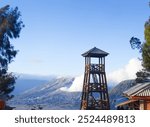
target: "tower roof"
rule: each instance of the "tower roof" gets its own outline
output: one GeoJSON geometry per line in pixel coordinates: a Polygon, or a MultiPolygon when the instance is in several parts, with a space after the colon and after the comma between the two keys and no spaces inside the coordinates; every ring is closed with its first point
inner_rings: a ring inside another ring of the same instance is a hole
{"type": "Polygon", "coordinates": [[[86,52],[81,55],[84,57],[104,57],[108,55],[109,53],[106,52],[102,50],[95,47],[86,52]]]}

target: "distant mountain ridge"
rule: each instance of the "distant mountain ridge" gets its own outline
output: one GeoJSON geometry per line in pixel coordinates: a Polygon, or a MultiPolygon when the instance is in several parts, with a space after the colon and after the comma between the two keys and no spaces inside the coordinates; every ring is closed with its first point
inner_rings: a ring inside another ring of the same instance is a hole
{"type": "MultiPolygon", "coordinates": [[[[8,102],[8,104],[14,107],[16,107],[16,109],[39,109],[39,107],[42,109],[58,109],[56,110],[63,109],[73,109],[75,110],[80,109],[81,93],[82,92],[73,92],[63,91],[62,89],[63,87],[70,88],[70,87],[73,83],[75,79],[76,78],[70,77],[52,77],[49,81],[47,80],[35,79],[35,84],[33,79],[20,79],[20,82],[24,82],[23,86],[28,84],[25,83],[31,83],[32,85],[27,89],[13,98],[13,99],[8,102]],[[32,82],[29,81],[33,81],[33,85],[32,82]]],[[[122,95],[123,91],[127,90],[128,89],[133,86],[133,84],[134,80],[125,80],[127,81],[123,81],[114,87],[115,88],[109,87],[109,93],[111,109],[115,109],[115,105],[121,102],[126,99],[122,95]]]]}
{"type": "Polygon", "coordinates": [[[37,86],[40,85],[50,82],[46,80],[36,79],[17,79],[15,84],[15,88],[13,92],[12,93],[13,95],[17,95],[22,93],[27,90],[37,86]]]}
{"type": "Polygon", "coordinates": [[[79,109],[80,103],[80,99],[81,93],[79,92],[69,92],[61,91],[60,88],[65,87],[70,87],[70,86],[74,80],[74,78],[55,78],[57,79],[52,79],[49,83],[43,84],[28,90],[18,96],[14,97],[13,99],[9,101],[9,104],[17,109],[31,109],[39,105],[44,109],[79,109]]]}
{"type": "Polygon", "coordinates": [[[22,93],[27,90],[37,86],[40,85],[47,83],[52,79],[57,77],[53,75],[45,76],[33,75],[29,74],[15,73],[16,77],[17,77],[15,85],[15,88],[13,92],[12,93],[13,95],[17,95],[22,93]]]}

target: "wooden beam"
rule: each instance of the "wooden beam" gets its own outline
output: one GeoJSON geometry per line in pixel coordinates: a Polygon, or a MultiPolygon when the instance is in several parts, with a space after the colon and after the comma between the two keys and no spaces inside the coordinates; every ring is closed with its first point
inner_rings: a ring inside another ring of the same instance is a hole
{"type": "Polygon", "coordinates": [[[131,96],[128,98],[135,100],[150,100],[150,96],[131,96]]]}

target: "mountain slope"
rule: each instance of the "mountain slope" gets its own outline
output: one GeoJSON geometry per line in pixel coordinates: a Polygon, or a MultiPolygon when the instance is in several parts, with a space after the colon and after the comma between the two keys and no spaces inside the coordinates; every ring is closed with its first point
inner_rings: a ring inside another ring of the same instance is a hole
{"type": "Polygon", "coordinates": [[[25,91],[34,87],[44,84],[48,82],[47,80],[35,79],[24,79],[20,78],[22,79],[17,79],[15,84],[15,88],[13,92],[11,93],[15,95],[16,95],[20,94],[25,91]]]}
{"type": "Polygon", "coordinates": [[[134,80],[127,80],[120,82],[120,83],[110,90],[109,94],[110,100],[111,109],[115,109],[115,105],[119,104],[119,103],[124,101],[127,100],[124,96],[123,98],[123,92],[132,87],[133,86],[134,80]]]}
{"type": "Polygon", "coordinates": [[[12,93],[13,95],[17,95],[23,93],[25,91],[34,87],[36,87],[43,84],[47,83],[52,79],[56,78],[57,77],[52,75],[46,76],[40,76],[36,75],[24,74],[17,73],[15,74],[17,77],[17,81],[16,79],[15,87],[14,91],[12,93]]]}
{"type": "Polygon", "coordinates": [[[45,109],[79,109],[80,101],[80,92],[66,92],[61,90],[62,87],[70,87],[70,86],[74,80],[74,78],[55,78],[57,79],[53,79],[48,83],[38,86],[26,91],[22,94],[12,99],[9,103],[10,105],[16,107],[16,109],[26,109],[39,108],[36,106],[39,106],[45,109]]]}

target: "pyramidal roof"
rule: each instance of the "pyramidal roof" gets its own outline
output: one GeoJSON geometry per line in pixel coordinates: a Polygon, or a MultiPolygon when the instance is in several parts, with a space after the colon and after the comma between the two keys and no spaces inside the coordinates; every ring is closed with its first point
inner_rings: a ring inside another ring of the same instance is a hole
{"type": "Polygon", "coordinates": [[[95,47],[86,52],[81,55],[84,57],[104,57],[108,55],[109,53],[106,52],[102,50],[95,47]]]}

